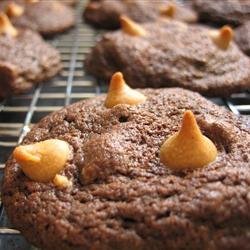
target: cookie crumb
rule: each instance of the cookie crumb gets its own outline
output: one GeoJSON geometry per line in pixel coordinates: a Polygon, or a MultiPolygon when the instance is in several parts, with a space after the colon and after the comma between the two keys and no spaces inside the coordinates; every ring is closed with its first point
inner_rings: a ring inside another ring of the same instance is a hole
{"type": "Polygon", "coordinates": [[[72,183],[67,177],[62,175],[56,174],[55,178],[53,180],[54,185],[59,188],[63,188],[61,189],[72,187],[73,184],[72,183]]]}

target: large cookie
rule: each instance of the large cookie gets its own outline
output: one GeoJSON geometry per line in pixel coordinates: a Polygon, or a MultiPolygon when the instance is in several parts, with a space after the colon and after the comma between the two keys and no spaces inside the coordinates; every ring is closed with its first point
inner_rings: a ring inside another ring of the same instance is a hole
{"type": "MultiPolygon", "coordinates": [[[[40,33],[45,36],[48,36],[63,32],[67,30],[72,27],[75,23],[75,19],[74,12],[70,7],[64,5],[57,1],[49,1],[27,2],[24,0],[15,0],[14,2],[23,8],[23,14],[16,16],[11,16],[11,19],[14,25],[18,27],[27,28],[34,30],[40,33]]],[[[5,0],[0,3],[0,10],[7,12],[8,5],[14,1],[11,0],[5,0]]]]}
{"type": "Polygon", "coordinates": [[[138,25],[127,20],[123,30],[105,34],[92,50],[85,61],[85,67],[87,71],[103,81],[109,79],[114,72],[119,71],[123,72],[126,77],[127,82],[132,86],[141,88],[146,87],[164,87],[177,86],[190,89],[201,93],[208,96],[226,96],[234,92],[238,92],[250,88],[250,60],[238,48],[230,39],[232,39],[232,32],[229,27],[225,27],[219,31],[212,31],[205,27],[186,25],[182,23],[172,21],[138,25]],[[229,43],[221,44],[224,40],[229,43]],[[142,34],[136,35],[136,31],[142,34]],[[128,34],[130,28],[132,33],[128,34]]]}
{"type": "Polygon", "coordinates": [[[249,56],[250,56],[250,19],[249,21],[243,24],[243,25],[236,29],[236,31],[235,40],[238,45],[242,50],[244,52],[249,56]]]}
{"type": "Polygon", "coordinates": [[[227,24],[238,25],[244,23],[245,21],[250,19],[250,1],[248,0],[192,0],[194,8],[199,14],[199,19],[202,21],[219,24],[221,25],[223,24],[227,24]]]}
{"type": "MultiPolygon", "coordinates": [[[[20,29],[16,30],[12,29],[18,33],[13,35],[7,34],[0,34],[0,99],[13,95],[25,92],[33,87],[36,83],[44,81],[52,77],[58,73],[61,68],[60,56],[57,50],[45,42],[43,40],[40,35],[30,30],[24,29],[20,29]]],[[[3,16],[0,16],[0,24],[1,22],[3,16]]]]}
{"type": "MultiPolygon", "coordinates": [[[[69,143],[71,154],[64,168],[60,173],[62,180],[72,183],[63,189],[58,188],[52,181],[45,183],[33,181],[24,175],[18,163],[11,156],[6,165],[2,197],[5,208],[12,223],[33,244],[43,249],[103,249],[141,250],[180,249],[249,249],[250,194],[249,135],[249,124],[245,123],[241,118],[210,102],[196,93],[178,88],[153,90],[149,89],[140,91],[148,98],[144,103],[136,106],[121,104],[109,109],[104,107],[105,96],[79,102],[52,114],[41,120],[24,139],[24,144],[31,144],[53,138],[69,143]],[[159,162],[160,148],[164,141],[179,129],[184,110],[193,110],[203,133],[215,143],[218,153],[216,160],[200,169],[176,172],[159,162]],[[85,177],[87,172],[91,178],[89,183],[85,177]]],[[[58,147],[50,148],[48,154],[56,154],[58,147]]],[[[32,148],[25,157],[32,153],[32,148]]]]}
{"type": "Polygon", "coordinates": [[[101,0],[99,1],[90,1],[86,8],[84,12],[84,18],[86,22],[91,24],[98,28],[115,29],[120,27],[119,19],[120,15],[126,15],[138,22],[150,22],[155,20],[161,17],[166,17],[184,21],[187,22],[197,22],[197,15],[188,5],[180,4],[174,1],[160,0],[155,1],[145,0],[147,1],[135,0],[132,1],[128,0],[101,0]]]}

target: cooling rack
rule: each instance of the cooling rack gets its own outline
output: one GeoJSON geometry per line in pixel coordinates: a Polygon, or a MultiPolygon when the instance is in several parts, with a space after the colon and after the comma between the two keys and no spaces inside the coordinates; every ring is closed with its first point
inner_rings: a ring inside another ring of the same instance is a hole
{"type": "MultiPolygon", "coordinates": [[[[77,25],[67,33],[59,36],[49,42],[57,48],[61,53],[63,64],[63,69],[60,75],[53,79],[45,85],[41,84],[32,91],[27,94],[11,98],[0,103],[0,179],[3,177],[4,164],[14,147],[21,142],[23,138],[33,125],[43,117],[51,112],[58,110],[64,106],[77,101],[95,96],[106,91],[106,88],[96,83],[95,80],[86,74],[83,67],[83,61],[85,56],[94,44],[98,33],[88,26],[82,23],[81,13],[86,1],[82,0],[76,9],[77,21],[77,25]]],[[[1,203],[0,210],[0,249],[12,250],[15,249],[21,250],[34,249],[25,240],[18,231],[12,228],[7,219],[1,203]]],[[[219,105],[225,106],[237,115],[241,114],[246,115],[250,115],[250,92],[235,94],[226,99],[214,98],[211,100],[219,105]]]]}

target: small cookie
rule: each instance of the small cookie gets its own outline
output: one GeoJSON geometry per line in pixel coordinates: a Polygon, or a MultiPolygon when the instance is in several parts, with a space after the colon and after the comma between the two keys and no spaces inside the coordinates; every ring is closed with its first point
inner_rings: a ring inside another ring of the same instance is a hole
{"type": "MultiPolygon", "coordinates": [[[[105,107],[106,95],[76,103],[44,118],[27,134],[22,145],[16,148],[6,165],[3,183],[2,198],[5,210],[13,226],[23,234],[29,242],[41,249],[83,249],[87,250],[100,249],[144,250],[215,249],[248,249],[250,237],[249,232],[249,212],[250,132],[242,118],[210,102],[196,93],[178,88],[137,90],[135,96],[140,92],[147,98],[138,105],[119,104],[110,108],[105,107]],[[173,138],[180,142],[176,152],[173,138]],[[172,165],[175,157],[181,165],[172,165]],[[174,156],[166,161],[165,154],[174,156]],[[193,165],[198,160],[199,166],[193,165]]],[[[112,78],[110,93],[116,85],[120,89],[121,78],[119,74],[112,78]]],[[[132,96],[130,92],[125,91],[127,95],[132,96]]]]}
{"type": "Polygon", "coordinates": [[[84,12],[84,18],[86,22],[93,25],[98,28],[115,29],[120,28],[119,15],[127,15],[132,19],[140,23],[153,21],[159,18],[169,18],[183,21],[192,23],[197,21],[197,15],[188,5],[180,4],[175,1],[168,1],[164,0],[152,1],[148,0],[144,1],[138,0],[104,0],[100,1],[90,1],[86,8],[84,12]]]}
{"type": "Polygon", "coordinates": [[[17,29],[12,26],[5,14],[0,14],[0,87],[0,99],[25,92],[32,88],[36,83],[44,81],[52,77],[58,73],[61,68],[60,56],[58,51],[47,43],[36,33],[30,30],[24,29],[17,29]],[[6,27],[2,28],[4,24],[6,27]]]}
{"type": "MultiPolygon", "coordinates": [[[[16,0],[16,4],[24,8],[24,12],[20,15],[16,16],[11,16],[12,23],[17,27],[28,28],[36,31],[40,33],[45,36],[48,36],[63,32],[74,26],[75,20],[74,11],[69,7],[64,5],[57,1],[39,1],[31,2],[24,0],[16,0]]],[[[0,5],[0,10],[8,12],[7,11],[9,4],[14,1],[8,0],[4,0],[0,5]]]]}
{"type": "Polygon", "coordinates": [[[250,21],[246,22],[243,25],[236,29],[235,36],[235,40],[236,42],[243,52],[249,56],[250,56],[250,21]]]}
{"type": "Polygon", "coordinates": [[[233,32],[230,27],[226,26],[219,30],[211,30],[202,26],[188,25],[175,21],[167,21],[148,24],[136,24],[127,18],[122,17],[122,30],[105,34],[92,50],[85,60],[85,69],[91,74],[102,80],[108,80],[114,72],[120,71],[124,74],[129,85],[140,88],[149,87],[166,87],[177,86],[197,91],[208,96],[227,96],[233,93],[248,89],[250,86],[250,60],[239,49],[232,40],[233,36],[233,32]]]}
{"type": "Polygon", "coordinates": [[[199,13],[199,19],[202,21],[222,25],[224,24],[239,25],[250,19],[250,1],[248,0],[192,0],[194,9],[199,13]]]}

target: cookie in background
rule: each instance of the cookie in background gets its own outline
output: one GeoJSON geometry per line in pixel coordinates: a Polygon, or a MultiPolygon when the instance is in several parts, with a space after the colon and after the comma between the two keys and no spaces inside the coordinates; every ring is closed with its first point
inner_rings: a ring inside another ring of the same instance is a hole
{"type": "Polygon", "coordinates": [[[164,0],[153,1],[149,0],[142,1],[140,0],[99,0],[101,1],[91,0],[87,5],[84,11],[83,16],[85,21],[90,24],[98,28],[112,29],[116,29],[120,27],[119,19],[120,15],[125,15],[136,21],[140,23],[149,22],[155,21],[156,19],[163,18],[167,18],[176,20],[180,20],[186,22],[193,23],[197,21],[197,16],[195,12],[191,8],[188,4],[184,3],[181,4],[176,1],[164,0]]]}
{"type": "Polygon", "coordinates": [[[17,27],[28,28],[34,30],[38,32],[44,36],[49,36],[64,32],[74,26],[75,22],[75,14],[73,9],[63,4],[58,1],[49,1],[35,0],[37,1],[29,0],[4,0],[0,2],[0,10],[8,14],[13,24],[17,27]],[[19,9],[19,11],[11,10],[12,8],[19,9]]]}
{"type": "Polygon", "coordinates": [[[107,33],[100,39],[85,60],[85,70],[100,80],[106,80],[110,78],[114,72],[121,71],[125,76],[126,80],[130,86],[141,88],[151,87],[155,88],[176,86],[181,87],[195,91],[207,96],[228,96],[233,93],[244,91],[250,87],[250,59],[242,53],[242,52],[233,41],[234,31],[228,26],[221,27],[220,29],[209,28],[201,25],[189,25],[182,22],[167,20],[144,24],[137,23],[125,16],[121,16],[121,30],[107,33]]]}
{"type": "Polygon", "coordinates": [[[31,30],[14,27],[6,14],[0,12],[0,91],[0,99],[26,92],[38,83],[45,81],[56,75],[61,70],[61,61],[59,52],[54,48],[43,40],[39,34],[31,30]]]}
{"type": "Polygon", "coordinates": [[[214,24],[224,25],[229,24],[235,26],[241,25],[248,20],[250,20],[250,0],[191,0],[192,5],[199,15],[199,21],[214,24]]]}
{"type": "Polygon", "coordinates": [[[249,56],[250,56],[250,20],[249,20],[242,25],[236,29],[235,36],[235,40],[236,42],[243,52],[249,56]]]}

